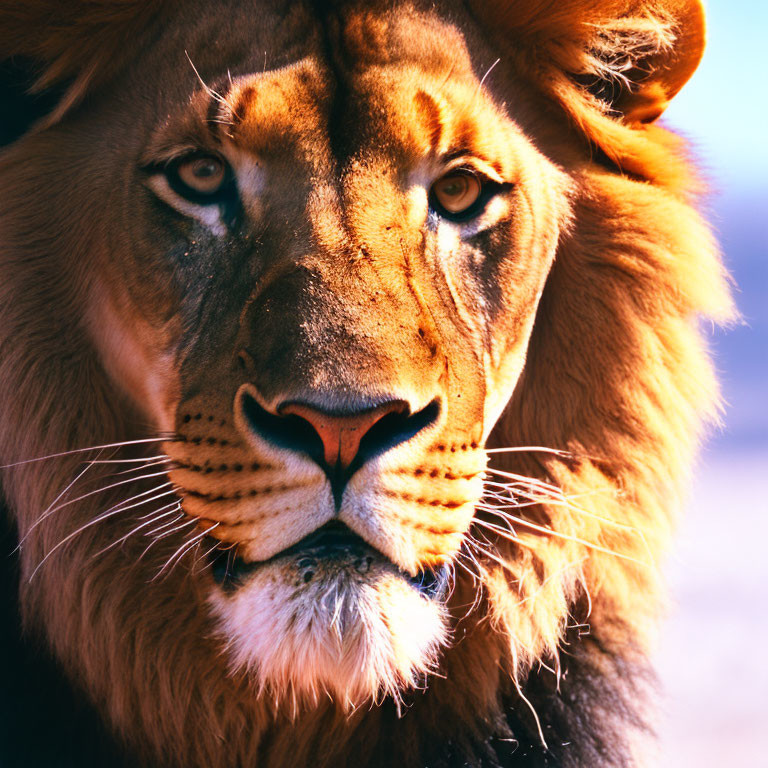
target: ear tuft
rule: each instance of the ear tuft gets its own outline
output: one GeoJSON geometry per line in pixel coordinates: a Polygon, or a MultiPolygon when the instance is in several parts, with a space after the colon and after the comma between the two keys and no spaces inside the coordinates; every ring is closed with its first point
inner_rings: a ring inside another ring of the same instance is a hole
{"type": "Polygon", "coordinates": [[[648,123],[658,118],[671,100],[692,76],[699,64],[704,50],[706,33],[704,10],[700,0],[679,0],[658,10],[656,20],[660,24],[656,38],[659,44],[656,50],[651,47],[635,58],[636,65],[628,70],[628,85],[613,103],[613,107],[623,115],[626,121],[633,123],[648,123]]]}
{"type": "Polygon", "coordinates": [[[572,73],[579,82],[610,109],[621,114],[630,122],[636,122],[634,110],[636,98],[643,84],[659,98],[667,99],[664,90],[656,88],[655,76],[659,68],[651,63],[669,55],[674,48],[675,38],[674,23],[664,16],[647,14],[639,17],[619,18],[597,26],[587,43],[582,61],[584,71],[572,73]]]}
{"type": "Polygon", "coordinates": [[[619,113],[627,123],[647,123],[657,118],[671,99],[695,71],[703,52],[705,36],[704,14],[701,0],[472,0],[479,17],[487,22],[490,28],[506,37],[509,43],[536,62],[539,70],[553,64],[600,101],[607,110],[619,113]]]}
{"type": "Polygon", "coordinates": [[[703,53],[705,34],[704,14],[701,0],[469,0],[480,23],[505,52],[504,59],[545,96],[558,104],[578,132],[619,170],[659,183],[686,196],[699,188],[674,136],[650,124],[657,119],[696,69],[703,53]]]}

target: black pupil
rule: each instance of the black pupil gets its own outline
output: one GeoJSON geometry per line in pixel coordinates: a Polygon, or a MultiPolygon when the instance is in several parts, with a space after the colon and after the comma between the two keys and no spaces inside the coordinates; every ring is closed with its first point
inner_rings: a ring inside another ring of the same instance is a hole
{"type": "Polygon", "coordinates": [[[202,161],[197,164],[193,170],[193,173],[196,177],[204,179],[215,176],[219,171],[218,163],[214,161],[202,161]]]}
{"type": "Polygon", "coordinates": [[[443,188],[444,195],[453,196],[457,196],[464,192],[467,184],[466,180],[462,178],[455,178],[445,184],[443,188]]]}

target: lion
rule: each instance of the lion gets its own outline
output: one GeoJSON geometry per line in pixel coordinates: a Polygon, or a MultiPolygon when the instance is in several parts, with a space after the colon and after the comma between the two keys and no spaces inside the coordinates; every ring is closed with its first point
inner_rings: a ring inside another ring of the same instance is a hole
{"type": "Polygon", "coordinates": [[[0,458],[3,496],[12,525],[19,635],[9,640],[11,723],[3,750],[12,764],[244,768],[323,766],[636,766],[646,762],[653,720],[649,650],[663,598],[658,569],[697,444],[719,413],[718,391],[699,318],[726,322],[734,311],[716,243],[695,205],[702,189],[682,141],[655,121],[698,66],[704,43],[704,16],[699,0],[339,0],[315,2],[165,0],[32,0],[0,3],[0,53],[26,116],[0,156],[0,458]]]}

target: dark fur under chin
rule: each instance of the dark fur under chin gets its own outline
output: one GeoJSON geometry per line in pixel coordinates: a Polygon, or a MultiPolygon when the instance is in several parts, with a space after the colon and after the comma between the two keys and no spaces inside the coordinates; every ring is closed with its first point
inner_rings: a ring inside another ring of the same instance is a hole
{"type": "MultiPolygon", "coordinates": [[[[509,765],[548,768],[619,767],[632,765],[626,732],[644,728],[637,709],[644,699],[650,672],[639,662],[630,661],[601,646],[596,636],[572,637],[562,658],[562,676],[558,687],[554,675],[543,667],[530,673],[522,690],[530,706],[513,690],[508,690],[494,708],[469,723],[472,702],[445,710],[445,700],[451,698],[451,677],[476,677],[479,690],[499,683],[488,678],[487,668],[473,651],[482,628],[475,628],[448,657],[449,678],[432,677],[427,691],[407,694],[402,717],[391,699],[374,709],[363,708],[350,718],[329,705],[322,705],[295,723],[279,718],[266,733],[260,747],[259,768],[354,767],[453,768],[504,768],[509,765]],[[537,712],[550,750],[543,750],[531,707],[537,712]]],[[[142,755],[136,755],[110,733],[97,710],[90,706],[76,684],[65,677],[38,637],[20,633],[17,605],[17,567],[12,554],[17,538],[3,508],[0,583],[2,591],[2,627],[9,629],[0,635],[3,664],[0,700],[0,753],[3,768],[123,768],[140,765],[149,768],[166,768],[142,755]]]]}
{"type": "MultiPolygon", "coordinates": [[[[507,689],[490,709],[478,704],[493,700],[492,690],[505,686],[499,681],[506,676],[497,665],[488,664],[489,642],[486,623],[470,627],[445,657],[444,677],[431,677],[428,689],[406,695],[402,715],[391,698],[374,708],[363,708],[350,717],[331,704],[322,704],[295,721],[280,716],[267,728],[259,746],[258,768],[354,768],[363,764],[371,768],[505,768],[512,765],[540,768],[622,768],[634,765],[627,740],[629,732],[643,728],[639,710],[650,673],[640,661],[631,661],[602,645],[598,636],[572,634],[562,658],[560,685],[544,666],[531,671],[522,686],[525,702],[507,680],[507,689]],[[456,696],[468,678],[473,681],[472,699],[456,696]],[[549,750],[543,749],[533,711],[537,714],[549,750]]],[[[18,574],[13,552],[17,538],[3,508],[2,573],[3,625],[12,631],[2,633],[3,684],[0,699],[0,752],[3,768],[83,768],[122,767],[167,768],[165,764],[131,750],[111,733],[98,711],[88,704],[76,681],[67,680],[39,637],[21,633],[17,604],[18,574]]]]}

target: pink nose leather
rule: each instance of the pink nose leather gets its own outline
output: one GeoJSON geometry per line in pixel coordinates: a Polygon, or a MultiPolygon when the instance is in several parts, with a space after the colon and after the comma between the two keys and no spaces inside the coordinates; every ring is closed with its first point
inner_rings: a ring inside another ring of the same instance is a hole
{"type": "Polygon", "coordinates": [[[280,409],[281,415],[295,415],[307,421],[313,428],[320,438],[324,447],[324,459],[329,468],[339,465],[343,469],[347,469],[357,456],[361,440],[378,421],[390,413],[403,413],[407,405],[402,402],[392,402],[358,414],[341,416],[326,413],[309,406],[295,403],[289,404],[280,409]]]}

